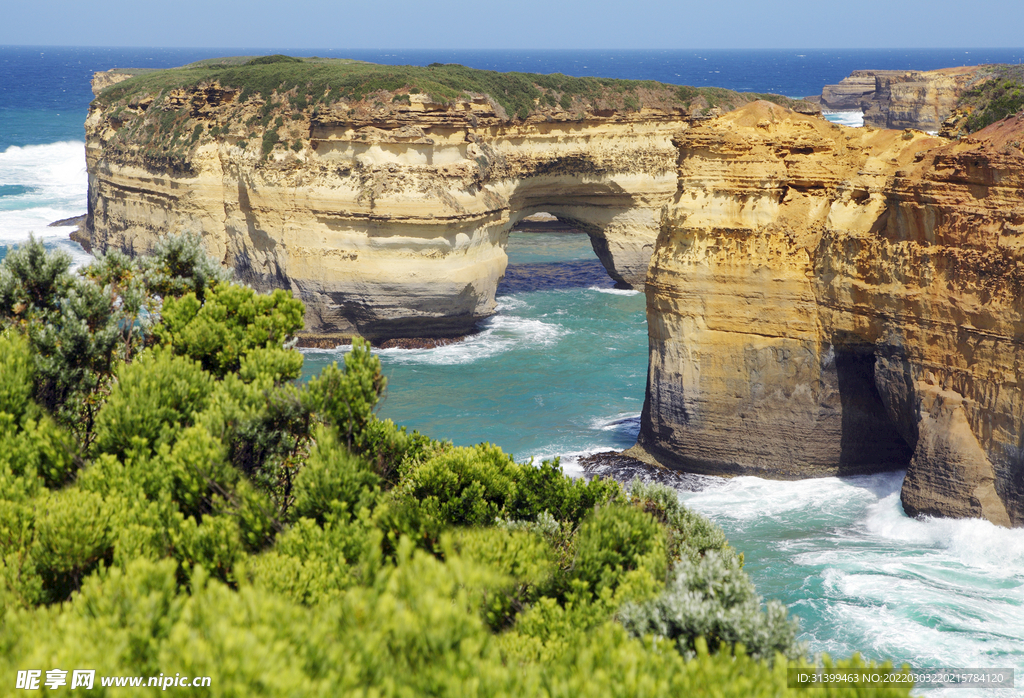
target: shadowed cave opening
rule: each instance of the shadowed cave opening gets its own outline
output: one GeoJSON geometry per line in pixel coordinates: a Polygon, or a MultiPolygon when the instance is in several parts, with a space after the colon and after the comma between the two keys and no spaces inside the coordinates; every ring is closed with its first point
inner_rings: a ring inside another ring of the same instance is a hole
{"type": "Polygon", "coordinates": [[[878,389],[875,372],[876,363],[875,346],[852,337],[845,337],[833,346],[837,382],[842,414],[839,467],[839,476],[908,468],[914,449],[906,441],[890,418],[878,389]]]}

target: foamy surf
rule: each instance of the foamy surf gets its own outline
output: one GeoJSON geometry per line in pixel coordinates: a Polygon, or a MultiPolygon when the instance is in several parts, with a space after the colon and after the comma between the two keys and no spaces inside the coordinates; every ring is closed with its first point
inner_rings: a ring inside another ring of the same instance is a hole
{"type": "Polygon", "coordinates": [[[528,346],[546,346],[554,343],[567,332],[559,325],[538,320],[510,315],[496,315],[481,322],[482,331],[459,342],[427,349],[381,349],[378,353],[388,356],[391,364],[455,365],[472,363],[516,349],[528,346]]]}
{"type": "Polygon", "coordinates": [[[841,125],[851,127],[864,127],[864,115],[862,111],[858,110],[852,111],[823,111],[823,116],[829,121],[841,125]]]}
{"type": "Polygon", "coordinates": [[[83,142],[70,141],[43,145],[11,146],[0,154],[0,248],[25,243],[31,234],[49,246],[67,250],[79,266],[92,258],[68,238],[74,227],[48,227],[52,222],[84,214],[87,209],[87,177],[83,142]]]}
{"type": "Polygon", "coordinates": [[[590,427],[595,430],[620,432],[625,435],[635,439],[639,433],[640,425],[640,413],[621,412],[614,416],[595,418],[590,421],[590,427]]]}
{"type": "MultiPolygon", "coordinates": [[[[872,659],[888,659],[917,668],[962,667],[1014,667],[1024,677],[1024,530],[999,528],[986,521],[906,517],[898,498],[904,473],[889,473],[880,475],[779,482],[744,476],[719,482],[698,493],[681,493],[687,505],[717,521],[746,555],[748,569],[762,594],[783,600],[802,621],[803,635],[811,650],[844,657],[859,650],[872,659]]],[[[949,694],[949,689],[915,689],[916,696],[1016,696],[1012,690],[960,688],[949,694]]]]}
{"type": "Polygon", "coordinates": [[[588,290],[612,295],[631,296],[640,295],[640,291],[633,289],[621,289],[611,288],[589,287],[588,290]]]}

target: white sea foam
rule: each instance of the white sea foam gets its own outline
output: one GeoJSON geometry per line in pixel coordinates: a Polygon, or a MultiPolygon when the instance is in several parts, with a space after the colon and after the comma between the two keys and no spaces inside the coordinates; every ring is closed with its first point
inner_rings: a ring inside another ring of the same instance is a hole
{"type": "Polygon", "coordinates": [[[810,480],[788,481],[775,481],[754,477],[737,477],[722,481],[719,485],[703,492],[693,500],[692,506],[716,517],[720,516],[738,520],[751,520],[765,518],[779,519],[793,512],[845,505],[858,502],[863,506],[875,499],[874,491],[890,488],[894,479],[898,480],[901,476],[884,474],[872,476],[851,478],[818,478],[810,480]]]}
{"type": "Polygon", "coordinates": [[[467,364],[520,348],[553,344],[568,332],[562,326],[531,318],[499,314],[484,321],[482,331],[459,342],[428,349],[383,349],[378,353],[388,356],[392,363],[402,364],[446,365],[467,364]]]}
{"type": "Polygon", "coordinates": [[[897,491],[868,507],[865,528],[877,537],[895,542],[940,548],[965,566],[981,568],[998,575],[1001,571],[1014,570],[1018,573],[1024,569],[1024,532],[1020,529],[1006,529],[981,519],[946,519],[930,517],[912,519],[904,515],[897,491]]]}
{"type": "Polygon", "coordinates": [[[503,296],[496,299],[496,309],[498,313],[507,313],[514,310],[522,310],[530,307],[528,303],[522,299],[511,296],[503,296]]]}
{"type": "MultiPolygon", "coordinates": [[[[498,298],[497,306],[498,314],[484,320],[481,324],[481,331],[460,341],[438,347],[417,349],[395,348],[377,349],[376,353],[388,357],[390,364],[418,365],[451,365],[468,364],[516,349],[554,344],[569,331],[560,325],[533,318],[524,317],[506,313],[530,307],[523,300],[510,297],[498,298]]],[[[326,349],[307,348],[302,350],[305,354],[316,355],[344,354],[351,351],[351,345],[340,345],[334,348],[326,349]]]]}
{"type": "Polygon", "coordinates": [[[840,125],[852,127],[864,127],[864,115],[862,111],[858,110],[852,111],[824,111],[823,115],[827,120],[840,125]]]}
{"type": "Polygon", "coordinates": [[[614,295],[631,296],[639,295],[641,292],[637,290],[633,289],[600,288],[598,287],[589,287],[588,290],[614,295]]]}
{"type": "MultiPolygon", "coordinates": [[[[812,651],[846,656],[858,649],[874,659],[885,658],[917,667],[1013,667],[1024,671],[1024,529],[1003,529],[985,521],[906,517],[899,500],[903,472],[868,476],[777,482],[747,477],[733,478],[700,492],[682,494],[688,505],[712,518],[725,528],[732,542],[755,560],[759,554],[769,563],[758,583],[791,590],[788,600],[794,613],[805,618],[803,639],[810,642],[812,651]]],[[[1011,691],[956,689],[954,697],[1016,695],[1011,691]]],[[[917,689],[914,693],[935,698],[948,692],[917,689]]]]}
{"type": "Polygon", "coordinates": [[[582,458],[611,450],[608,446],[597,447],[589,449],[568,452],[557,444],[551,444],[527,456],[525,460],[533,459],[534,463],[540,463],[545,460],[551,460],[557,457],[560,459],[560,467],[565,474],[573,478],[582,478],[585,474],[580,462],[582,458]]]}
{"type": "Polygon", "coordinates": [[[47,227],[54,221],[85,214],[87,209],[87,178],[83,143],[75,141],[19,147],[13,145],[0,154],[0,185],[26,187],[25,193],[0,197],[0,246],[23,243],[31,233],[51,246],[57,246],[70,251],[78,264],[90,259],[77,245],[67,240],[72,227],[47,227]]]}
{"type": "Polygon", "coordinates": [[[620,431],[627,434],[631,434],[635,438],[639,431],[640,421],[640,414],[635,412],[621,412],[613,416],[607,417],[600,417],[590,420],[589,426],[593,429],[604,431],[620,431]]]}

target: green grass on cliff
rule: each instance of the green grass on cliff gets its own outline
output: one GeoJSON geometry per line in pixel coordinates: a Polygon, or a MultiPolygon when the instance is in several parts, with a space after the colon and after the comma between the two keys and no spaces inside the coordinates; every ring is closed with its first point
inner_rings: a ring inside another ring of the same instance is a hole
{"type": "MultiPolygon", "coordinates": [[[[683,88],[656,82],[587,77],[578,77],[478,70],[455,64],[432,64],[426,67],[377,65],[350,60],[270,56],[257,58],[245,57],[207,60],[182,67],[138,76],[104,90],[96,100],[109,106],[138,93],[159,94],[175,88],[218,82],[221,86],[241,89],[240,102],[259,94],[265,101],[273,94],[294,93],[292,105],[301,109],[308,105],[329,104],[339,101],[360,102],[377,93],[390,93],[389,102],[404,95],[423,93],[439,104],[452,103],[464,95],[490,95],[505,111],[509,118],[525,118],[539,109],[559,107],[567,111],[599,107],[637,111],[644,106],[697,108],[710,107],[732,108],[765,96],[733,92],[719,88],[683,88]]],[[[772,101],[792,106],[795,101],[771,94],[772,101]]]]}
{"type": "Polygon", "coordinates": [[[963,95],[958,105],[961,109],[967,108],[973,110],[967,120],[966,125],[968,133],[973,133],[1024,109],[1024,66],[1018,65],[995,66],[990,78],[978,83],[963,95]]]}
{"type": "MultiPolygon", "coordinates": [[[[478,70],[455,64],[433,64],[425,67],[379,65],[344,59],[300,58],[278,55],[209,59],[174,69],[140,72],[124,70],[133,76],[100,92],[94,103],[102,108],[106,125],[116,133],[104,143],[107,155],[162,170],[192,172],[191,156],[200,145],[213,139],[233,139],[233,144],[246,150],[250,143],[259,143],[258,156],[266,161],[277,148],[301,152],[310,132],[308,125],[325,118],[333,122],[341,120],[358,127],[393,121],[412,105],[414,95],[427,95],[432,103],[447,107],[489,95],[499,118],[508,121],[542,117],[563,120],[583,120],[590,114],[605,115],[651,109],[666,111],[683,110],[694,116],[706,115],[713,109],[727,111],[757,99],[768,99],[783,106],[796,107],[801,103],[781,96],[737,92],[713,87],[695,88],[654,82],[478,70]],[[215,86],[237,92],[221,105],[212,91],[210,110],[203,105],[200,90],[215,86]]],[[[476,117],[458,108],[459,117],[475,123],[476,117]]]]}

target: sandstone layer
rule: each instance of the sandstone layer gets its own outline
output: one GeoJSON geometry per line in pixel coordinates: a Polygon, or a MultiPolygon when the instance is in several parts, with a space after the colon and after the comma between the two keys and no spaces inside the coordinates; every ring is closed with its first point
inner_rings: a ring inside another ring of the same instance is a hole
{"type": "Polygon", "coordinates": [[[462,101],[453,106],[431,104],[423,94],[364,123],[353,124],[344,110],[298,113],[275,132],[282,143],[297,145],[262,155],[259,141],[248,143],[244,116],[234,113],[237,93],[213,88],[182,93],[177,97],[193,111],[190,126],[227,132],[200,145],[184,159],[161,167],[110,145],[127,117],[95,103],[87,123],[87,157],[89,177],[89,227],[94,248],[144,254],[167,231],[200,231],[210,252],[256,288],[288,287],[307,304],[306,329],[309,334],[337,337],[360,335],[375,340],[399,337],[464,335],[493,310],[495,288],[507,264],[504,248],[509,230],[523,217],[543,210],[585,231],[612,278],[641,289],[659,228],[661,211],[675,193],[675,134],[689,125],[685,114],[670,110],[614,111],[560,119],[532,117],[521,123],[504,120],[489,100],[462,101]]]}
{"type": "Polygon", "coordinates": [[[1024,122],[1016,118],[954,143],[916,131],[847,129],[763,103],[756,103],[679,134],[678,189],[660,235],[647,282],[650,353],[649,382],[638,447],[662,463],[693,472],[792,478],[863,473],[909,468],[901,497],[907,513],[986,518],[1001,525],[1024,525],[1024,215],[1024,122]]]}
{"type": "MultiPolygon", "coordinates": [[[[664,208],[675,192],[675,135],[692,122],[756,98],[743,93],[649,82],[479,71],[457,65],[385,66],[335,59],[277,56],[214,59],[167,71],[111,71],[97,74],[94,99],[86,125],[91,247],[145,254],[159,237],[182,230],[200,232],[208,250],[254,288],[289,288],[307,304],[306,340],[321,343],[361,335],[374,341],[416,337],[447,338],[473,332],[476,321],[493,313],[495,288],[506,267],[505,245],[509,230],[522,218],[543,211],[586,233],[609,274],[624,286],[642,288],[664,208]]],[[[780,103],[817,109],[783,97],[769,96],[780,103]]]]}
{"type": "Polygon", "coordinates": [[[924,71],[857,70],[838,84],[824,86],[820,99],[823,108],[839,111],[848,110],[863,110],[865,125],[878,128],[899,129],[912,128],[936,133],[956,107],[964,91],[987,70],[987,65],[924,71]]]}

